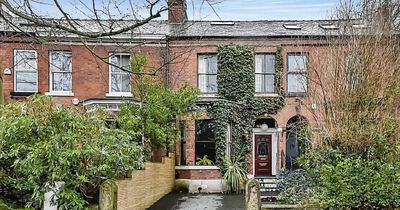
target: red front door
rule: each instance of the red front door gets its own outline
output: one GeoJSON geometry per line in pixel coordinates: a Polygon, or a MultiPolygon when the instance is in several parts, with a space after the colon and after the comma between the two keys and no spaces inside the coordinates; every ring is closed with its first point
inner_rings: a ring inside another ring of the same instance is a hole
{"type": "Polygon", "coordinates": [[[272,174],[272,136],[270,135],[255,135],[255,176],[271,176],[272,174]]]}

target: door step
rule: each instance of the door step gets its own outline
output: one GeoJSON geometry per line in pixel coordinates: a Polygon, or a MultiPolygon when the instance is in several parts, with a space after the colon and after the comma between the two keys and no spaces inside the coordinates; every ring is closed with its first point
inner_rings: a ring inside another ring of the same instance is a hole
{"type": "Polygon", "coordinates": [[[261,202],[264,203],[273,203],[277,201],[277,198],[279,194],[279,190],[277,186],[277,181],[276,177],[255,177],[255,179],[259,182],[260,186],[260,190],[261,202]]]}

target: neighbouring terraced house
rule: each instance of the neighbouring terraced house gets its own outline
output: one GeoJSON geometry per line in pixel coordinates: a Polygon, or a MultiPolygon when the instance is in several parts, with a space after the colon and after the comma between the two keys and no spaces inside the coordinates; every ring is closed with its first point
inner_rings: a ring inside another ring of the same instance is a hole
{"type": "MultiPolygon", "coordinates": [[[[169,6],[169,19],[152,21],[139,29],[113,37],[87,40],[87,44],[100,56],[110,56],[110,62],[119,66],[129,65],[129,60],[133,54],[140,51],[149,57],[149,65],[160,69],[159,74],[173,89],[187,82],[201,91],[197,106],[206,113],[207,107],[221,100],[218,94],[218,45],[244,45],[253,47],[255,52],[254,85],[254,94],[256,98],[276,98],[284,96],[284,105],[273,113],[263,113],[252,124],[252,133],[249,133],[249,151],[245,155],[248,177],[275,177],[281,170],[295,168],[294,159],[299,156],[298,129],[293,129],[297,124],[315,124],[314,110],[317,106],[308,96],[308,90],[312,86],[309,79],[316,75],[315,69],[319,62],[319,57],[326,49],[326,37],[336,34],[338,29],[335,21],[323,20],[291,21],[191,21],[187,19],[185,0],[179,0],[169,6]],[[131,50],[126,51],[124,46],[131,50]]],[[[57,103],[79,107],[89,112],[96,106],[101,106],[116,112],[123,101],[132,97],[130,86],[131,78],[129,74],[106,64],[92,54],[77,36],[62,34],[49,37],[46,31],[42,31],[24,20],[12,17],[12,23],[30,32],[26,34],[20,33],[11,25],[1,19],[0,32],[7,36],[2,36],[0,42],[1,71],[4,81],[4,93],[7,102],[22,100],[35,93],[51,96],[57,103]],[[47,37],[45,44],[40,44],[31,39],[30,35],[47,37]]],[[[188,180],[190,185],[190,191],[215,192],[222,191],[222,178],[218,166],[201,166],[196,164],[197,160],[207,155],[208,159],[216,161],[215,125],[211,115],[205,113],[195,120],[189,120],[182,123],[181,140],[176,143],[176,178],[188,180]]],[[[226,154],[230,153],[230,145],[234,143],[230,137],[231,127],[227,124],[226,133],[226,154]]],[[[90,20],[78,20],[83,25],[94,25],[90,20]]],[[[265,106],[269,106],[267,100],[265,106]]]]}

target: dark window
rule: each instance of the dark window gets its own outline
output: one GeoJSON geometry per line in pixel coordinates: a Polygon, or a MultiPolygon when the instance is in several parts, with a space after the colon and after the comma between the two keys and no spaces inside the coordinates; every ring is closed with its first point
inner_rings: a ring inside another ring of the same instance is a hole
{"type": "Polygon", "coordinates": [[[197,162],[197,158],[203,158],[206,154],[208,158],[208,159],[213,160],[211,161],[215,162],[215,125],[213,120],[196,120],[196,124],[195,133],[196,133],[195,140],[196,141],[195,146],[195,154],[196,160],[197,162]]]}
{"type": "Polygon", "coordinates": [[[304,139],[303,132],[307,124],[308,124],[306,119],[304,117],[300,116],[297,116],[290,118],[287,124],[286,149],[286,169],[293,170],[298,168],[298,164],[297,164],[296,160],[301,154],[302,156],[302,151],[304,150],[305,144],[304,139]]]}
{"type": "Polygon", "coordinates": [[[275,55],[271,54],[259,54],[255,56],[255,85],[256,93],[274,93],[275,91],[275,55]]]}
{"type": "Polygon", "coordinates": [[[268,144],[265,142],[260,142],[258,143],[258,147],[257,152],[258,150],[258,155],[267,156],[268,156],[268,144]]]}
{"type": "Polygon", "coordinates": [[[307,81],[307,72],[308,60],[307,55],[303,54],[289,54],[288,57],[288,76],[287,81],[288,79],[288,85],[287,90],[289,94],[292,93],[306,93],[308,84],[307,81]]]}

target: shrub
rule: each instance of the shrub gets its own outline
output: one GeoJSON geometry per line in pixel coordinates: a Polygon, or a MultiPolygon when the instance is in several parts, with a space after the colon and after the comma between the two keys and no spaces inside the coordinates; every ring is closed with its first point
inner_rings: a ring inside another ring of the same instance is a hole
{"type": "Polygon", "coordinates": [[[296,169],[298,170],[291,171],[287,170],[282,172],[278,174],[278,181],[277,185],[281,192],[278,197],[278,200],[283,203],[290,204],[299,204],[312,203],[311,198],[313,194],[313,188],[314,184],[310,176],[307,172],[302,169],[296,169]]]}
{"type": "Polygon", "coordinates": [[[224,162],[224,167],[226,170],[224,174],[224,178],[226,185],[227,189],[225,190],[229,193],[234,193],[232,192],[240,193],[242,190],[244,185],[247,180],[246,172],[243,166],[242,167],[242,162],[240,158],[236,158],[233,160],[225,159],[224,162]]]}
{"type": "Polygon", "coordinates": [[[323,165],[320,170],[320,176],[318,180],[318,187],[315,196],[319,200],[322,207],[332,209],[392,209],[399,207],[400,203],[400,166],[399,162],[392,163],[379,160],[366,160],[356,157],[350,156],[346,156],[332,164],[323,165]]]}
{"type": "Polygon", "coordinates": [[[105,116],[101,113],[81,113],[77,110],[65,107],[55,108],[50,98],[42,96],[34,96],[32,100],[0,106],[0,193],[6,200],[29,206],[36,209],[43,205],[44,194],[57,182],[61,181],[65,183],[58,194],[58,203],[59,209],[81,209],[90,202],[96,202],[97,195],[99,186],[104,180],[123,176],[137,167],[141,149],[133,140],[133,136],[119,129],[108,129],[103,120],[105,116]],[[22,111],[20,107],[25,107],[27,111],[22,111]]]}

